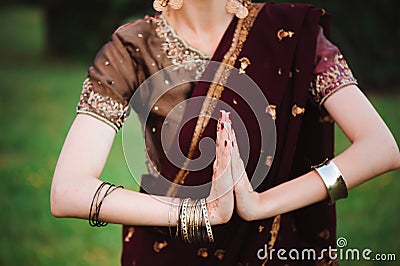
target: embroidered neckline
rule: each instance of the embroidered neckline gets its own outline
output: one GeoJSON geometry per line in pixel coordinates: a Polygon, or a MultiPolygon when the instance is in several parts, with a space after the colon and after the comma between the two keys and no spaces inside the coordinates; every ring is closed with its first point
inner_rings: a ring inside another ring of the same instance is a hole
{"type": "Polygon", "coordinates": [[[201,51],[189,45],[185,40],[178,36],[172,27],[168,23],[162,15],[150,19],[156,24],[155,30],[157,35],[162,41],[162,49],[175,67],[175,71],[181,68],[188,71],[194,71],[194,77],[197,81],[201,77],[211,57],[207,55],[201,51]]]}
{"type": "Polygon", "coordinates": [[[168,21],[166,20],[162,14],[160,14],[158,18],[162,22],[162,26],[167,29],[170,33],[171,36],[182,44],[185,48],[194,52],[197,53],[202,60],[210,60],[211,58],[211,56],[196,48],[192,46],[184,39],[179,36],[176,32],[173,27],[169,25],[168,21]]]}

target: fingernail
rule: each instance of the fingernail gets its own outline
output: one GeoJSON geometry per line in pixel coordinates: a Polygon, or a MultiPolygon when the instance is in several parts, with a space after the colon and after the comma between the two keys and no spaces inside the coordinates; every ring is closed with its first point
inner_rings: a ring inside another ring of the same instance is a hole
{"type": "Polygon", "coordinates": [[[229,141],[225,140],[225,147],[227,147],[228,142],[229,141]]]}
{"type": "Polygon", "coordinates": [[[221,130],[225,129],[224,128],[224,123],[221,123],[221,130]]]}
{"type": "Polygon", "coordinates": [[[232,141],[232,147],[234,147],[234,141],[232,141]]]}
{"type": "Polygon", "coordinates": [[[220,117],[218,118],[222,119],[223,115],[223,111],[221,109],[220,112],[220,117]]]}

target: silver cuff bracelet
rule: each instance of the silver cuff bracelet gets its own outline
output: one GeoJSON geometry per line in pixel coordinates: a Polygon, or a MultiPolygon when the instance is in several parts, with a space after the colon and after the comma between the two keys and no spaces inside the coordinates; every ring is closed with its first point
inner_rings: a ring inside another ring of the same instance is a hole
{"type": "Polygon", "coordinates": [[[312,167],[319,175],[323,181],[327,189],[329,196],[329,203],[330,205],[334,204],[337,200],[348,197],[348,192],[346,184],[344,180],[341,172],[334,162],[326,160],[326,161],[319,165],[312,167]]]}

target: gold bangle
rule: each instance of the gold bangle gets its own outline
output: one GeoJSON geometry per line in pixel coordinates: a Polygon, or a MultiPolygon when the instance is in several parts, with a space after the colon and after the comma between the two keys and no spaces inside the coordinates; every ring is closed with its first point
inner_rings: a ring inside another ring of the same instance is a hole
{"type": "Polygon", "coordinates": [[[348,197],[348,192],[347,187],[342,174],[340,170],[332,160],[326,159],[322,164],[311,167],[316,171],[323,181],[327,189],[329,197],[329,203],[330,205],[334,204],[337,200],[348,197]]]}
{"type": "Polygon", "coordinates": [[[190,199],[189,198],[185,198],[187,199],[184,199],[182,204],[181,219],[181,235],[184,241],[184,242],[188,243],[189,241],[188,231],[187,224],[187,219],[188,219],[187,215],[187,211],[188,203],[190,199]]]}
{"type": "Polygon", "coordinates": [[[177,206],[176,217],[176,226],[175,239],[178,239],[179,237],[180,228],[181,216],[181,212],[183,200],[181,198],[179,201],[179,205],[177,206]]]}
{"type": "Polygon", "coordinates": [[[206,227],[207,234],[208,238],[208,241],[212,243],[214,242],[214,238],[213,235],[210,221],[208,216],[206,204],[206,201],[203,197],[201,200],[201,204],[204,220],[206,227]]]}
{"type": "Polygon", "coordinates": [[[192,243],[192,242],[193,234],[192,236],[193,230],[192,231],[193,221],[193,212],[192,212],[194,204],[194,200],[190,198],[187,210],[187,222],[188,236],[187,241],[188,243],[192,243]]]}
{"type": "Polygon", "coordinates": [[[196,209],[198,200],[196,199],[197,200],[192,200],[191,205],[192,203],[190,214],[191,218],[190,223],[190,242],[196,242],[195,236],[195,232],[196,216],[196,209]]]}
{"type": "Polygon", "coordinates": [[[196,204],[195,213],[195,221],[194,234],[195,242],[197,243],[201,241],[201,239],[199,233],[199,227],[201,216],[200,218],[201,207],[200,200],[197,200],[196,204]]]}

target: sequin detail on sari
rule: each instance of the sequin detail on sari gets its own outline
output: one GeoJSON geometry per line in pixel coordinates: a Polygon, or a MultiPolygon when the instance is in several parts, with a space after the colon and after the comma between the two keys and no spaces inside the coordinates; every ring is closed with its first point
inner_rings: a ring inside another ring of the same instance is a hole
{"type": "Polygon", "coordinates": [[[357,81],[354,77],[344,58],[342,54],[337,54],[334,58],[334,65],[330,67],[326,72],[320,73],[315,76],[313,81],[310,87],[310,92],[315,102],[321,105],[324,103],[327,98],[340,89],[344,87],[352,84],[357,85],[357,81]]]}

